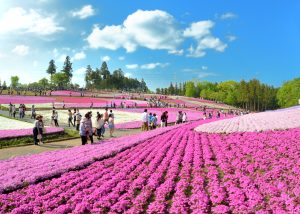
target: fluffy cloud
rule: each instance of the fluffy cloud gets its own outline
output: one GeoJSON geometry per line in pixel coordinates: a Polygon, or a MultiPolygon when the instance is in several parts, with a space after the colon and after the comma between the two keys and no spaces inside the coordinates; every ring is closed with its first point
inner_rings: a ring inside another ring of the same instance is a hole
{"type": "Polygon", "coordinates": [[[109,56],[105,56],[101,58],[102,61],[105,62],[103,61],[107,62],[111,59],[110,58],[109,56]]]}
{"type": "Polygon", "coordinates": [[[202,21],[196,22],[191,24],[190,27],[185,29],[183,33],[184,36],[187,37],[192,37],[196,39],[200,39],[205,36],[210,34],[210,29],[214,26],[214,22],[213,22],[209,20],[204,20],[206,21],[202,21]]]}
{"type": "Polygon", "coordinates": [[[79,10],[75,11],[74,11],[71,13],[73,17],[78,17],[80,19],[85,19],[91,16],[95,15],[95,12],[91,5],[86,5],[84,6],[79,10]]]}
{"type": "Polygon", "coordinates": [[[149,70],[154,69],[158,67],[164,68],[168,66],[170,64],[168,63],[148,63],[150,64],[146,64],[139,66],[142,68],[140,69],[145,69],[149,70]]]}
{"type": "Polygon", "coordinates": [[[125,60],[125,57],[123,56],[121,56],[117,58],[121,61],[125,60]]]}
{"type": "Polygon", "coordinates": [[[86,71],[86,68],[82,67],[80,68],[79,68],[74,71],[74,75],[84,75],[86,71]]]}
{"type": "Polygon", "coordinates": [[[122,25],[116,25],[106,26],[101,29],[97,26],[94,26],[91,34],[86,38],[91,48],[104,48],[108,49],[115,50],[119,48],[124,48],[128,52],[134,52],[139,46],[148,48],[154,50],[158,49],[163,50],[176,50],[176,47],[182,42],[181,33],[177,28],[176,23],[173,16],[164,11],[159,10],[147,11],[142,10],[138,10],[132,14],[127,17],[124,21],[122,25]]]}
{"type": "Polygon", "coordinates": [[[23,33],[33,33],[39,35],[50,35],[65,29],[61,26],[54,20],[55,16],[48,16],[33,9],[27,11],[20,7],[14,7],[16,8],[11,8],[1,17],[0,22],[0,33],[18,32],[23,33]]]}
{"type": "Polygon", "coordinates": [[[132,73],[125,73],[124,76],[129,78],[130,77],[132,76],[132,73]]]}
{"type": "Polygon", "coordinates": [[[24,45],[17,45],[12,51],[12,53],[14,53],[21,56],[25,56],[28,55],[29,51],[29,47],[24,45]]]}
{"type": "Polygon", "coordinates": [[[65,60],[67,56],[66,54],[61,54],[57,59],[56,61],[63,63],[65,60]]]}
{"type": "Polygon", "coordinates": [[[219,38],[213,36],[211,32],[211,30],[214,26],[213,22],[209,20],[205,20],[207,21],[201,21],[194,23],[192,23],[189,27],[185,29],[183,35],[186,37],[191,37],[195,39],[197,43],[196,47],[192,46],[188,49],[189,54],[186,56],[193,57],[202,57],[206,55],[206,51],[207,49],[211,49],[215,50],[219,52],[223,52],[226,48],[228,44],[224,44],[219,38]]]}
{"type": "Polygon", "coordinates": [[[179,56],[183,55],[184,51],[185,50],[181,49],[179,50],[169,50],[168,53],[171,54],[178,55],[179,56]]]}
{"type": "Polygon", "coordinates": [[[229,19],[233,19],[237,17],[237,15],[231,12],[229,12],[222,14],[220,17],[220,19],[224,20],[229,19]]]}
{"type": "Polygon", "coordinates": [[[127,67],[125,68],[130,69],[137,69],[139,67],[138,64],[129,64],[125,66],[127,67]]]}
{"type": "Polygon", "coordinates": [[[86,56],[84,52],[82,51],[77,53],[73,56],[73,60],[81,60],[86,58],[86,56]]]}

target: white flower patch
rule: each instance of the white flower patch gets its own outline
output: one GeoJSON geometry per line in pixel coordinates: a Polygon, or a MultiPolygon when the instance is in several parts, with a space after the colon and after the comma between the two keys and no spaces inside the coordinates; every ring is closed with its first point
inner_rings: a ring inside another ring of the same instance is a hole
{"type": "Polygon", "coordinates": [[[1,117],[0,115],[0,130],[14,130],[28,128],[33,128],[34,125],[30,123],[17,120],[13,119],[5,118],[7,117],[1,117]]]}
{"type": "MultiPolygon", "coordinates": [[[[139,113],[127,112],[121,111],[117,111],[113,110],[113,112],[115,119],[115,124],[117,124],[141,120],[141,114],[139,113]]],[[[67,125],[68,123],[68,111],[67,109],[65,110],[56,110],[58,113],[58,123],[61,124],[67,125]]],[[[87,109],[79,109],[79,111],[83,117],[88,111],[92,111],[92,122],[94,123],[96,119],[97,112],[101,113],[99,114],[104,114],[105,111],[102,109],[95,109],[91,110],[87,109]]],[[[37,114],[41,114],[42,115],[46,125],[50,125],[51,123],[52,110],[43,110],[41,111],[37,111],[37,114]]],[[[71,109],[73,115],[73,108],[72,110],[71,109]]]]}

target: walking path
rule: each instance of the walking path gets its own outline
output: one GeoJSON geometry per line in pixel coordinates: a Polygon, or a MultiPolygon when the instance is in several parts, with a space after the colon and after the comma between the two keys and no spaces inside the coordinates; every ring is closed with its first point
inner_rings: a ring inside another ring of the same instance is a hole
{"type": "MultiPolygon", "coordinates": [[[[37,145],[32,145],[16,147],[12,147],[8,148],[0,149],[0,160],[2,160],[12,158],[17,156],[35,154],[44,152],[49,151],[63,149],[70,148],[76,146],[80,146],[81,144],[81,139],[79,138],[77,139],[67,140],[63,141],[48,143],[41,145],[35,146],[37,145]]],[[[114,135],[114,137],[120,137],[122,136],[135,134],[140,132],[140,129],[131,129],[129,130],[115,130],[114,135]]],[[[107,131],[105,138],[103,139],[109,139],[108,132],[107,131]]],[[[95,136],[94,138],[94,142],[98,142],[97,138],[95,136]]]]}

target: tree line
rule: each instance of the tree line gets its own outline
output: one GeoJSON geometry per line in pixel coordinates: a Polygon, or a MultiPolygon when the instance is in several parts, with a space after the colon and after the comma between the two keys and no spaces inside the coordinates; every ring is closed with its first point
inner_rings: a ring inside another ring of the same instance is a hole
{"type": "Polygon", "coordinates": [[[93,70],[90,65],[87,66],[85,74],[85,78],[86,88],[89,89],[103,89],[120,90],[131,91],[148,92],[149,90],[143,78],[141,81],[132,78],[126,77],[121,69],[114,70],[112,74],[111,74],[109,70],[106,62],[103,62],[101,68],[97,68],[93,70]]]}
{"type": "MultiPolygon", "coordinates": [[[[10,76],[11,83],[8,87],[5,81],[1,84],[0,80],[0,88],[6,90],[6,89],[23,90],[39,91],[44,90],[58,90],[71,89],[76,90],[83,89],[76,83],[72,83],[73,71],[72,64],[69,56],[67,56],[64,62],[62,70],[57,71],[57,67],[54,60],[50,60],[46,73],[50,75],[50,82],[47,78],[43,78],[36,82],[31,83],[27,84],[20,84],[18,76],[10,76]]],[[[86,85],[84,89],[97,89],[120,90],[133,91],[146,92],[150,92],[144,80],[139,81],[139,80],[127,77],[126,77],[121,69],[117,69],[111,74],[109,70],[106,62],[103,62],[101,68],[97,68],[93,70],[90,65],[87,66],[84,79],[86,85]]]]}
{"type": "Polygon", "coordinates": [[[206,81],[189,81],[177,84],[170,83],[169,87],[165,88],[157,88],[155,93],[167,95],[178,95],[190,97],[201,98],[225,103],[234,106],[253,111],[260,111],[276,109],[279,107],[290,107],[298,104],[300,97],[300,78],[296,78],[296,79],[286,82],[278,88],[262,83],[258,80],[254,79],[247,81],[243,80],[239,82],[233,81],[226,81],[218,83],[214,83],[206,81]]]}

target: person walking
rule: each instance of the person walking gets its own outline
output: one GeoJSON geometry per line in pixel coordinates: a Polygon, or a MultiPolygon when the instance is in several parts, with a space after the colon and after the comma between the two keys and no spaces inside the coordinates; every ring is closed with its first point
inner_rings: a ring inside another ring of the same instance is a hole
{"type": "Polygon", "coordinates": [[[31,119],[35,119],[36,115],[36,110],[34,105],[32,105],[31,112],[31,119]]]}
{"type": "Polygon", "coordinates": [[[53,109],[54,113],[53,111],[53,117],[54,125],[57,127],[59,127],[58,120],[58,112],[54,110],[53,109]]]}
{"type": "Polygon", "coordinates": [[[109,116],[108,112],[108,108],[106,106],[105,111],[103,118],[106,123],[108,123],[109,116]]]}
{"type": "Polygon", "coordinates": [[[96,123],[96,134],[98,139],[99,139],[103,136],[102,131],[102,130],[104,127],[104,121],[103,116],[104,115],[100,114],[98,115],[97,116],[96,121],[95,125],[96,123]]]}
{"type": "Polygon", "coordinates": [[[167,128],[168,124],[168,111],[165,111],[166,121],[165,125],[167,128]]]}
{"type": "Polygon", "coordinates": [[[73,122],[75,128],[76,120],[77,112],[76,108],[74,108],[73,115],[73,122]]]}
{"type": "Polygon", "coordinates": [[[73,115],[70,109],[68,109],[68,125],[70,128],[70,125],[74,126],[73,121],[73,115]]]}
{"type": "Polygon", "coordinates": [[[161,116],[161,127],[166,127],[166,114],[164,111],[161,116]]]}
{"type": "Polygon", "coordinates": [[[155,112],[152,117],[150,123],[151,121],[150,126],[151,128],[149,129],[153,129],[151,130],[156,129],[157,125],[157,118],[155,112]]]}
{"type": "Polygon", "coordinates": [[[90,140],[92,145],[93,143],[93,128],[92,117],[92,113],[90,110],[88,113],[89,116],[86,121],[86,127],[88,131],[88,137],[90,140]]]}
{"type": "Polygon", "coordinates": [[[78,112],[80,111],[77,111],[76,118],[76,130],[79,131],[80,123],[81,119],[82,121],[82,115],[78,112]]]}
{"type": "Polygon", "coordinates": [[[144,109],[144,111],[142,115],[142,125],[141,130],[144,131],[148,131],[149,127],[148,126],[148,116],[147,109],[144,109]]]}
{"type": "Polygon", "coordinates": [[[14,104],[12,107],[12,112],[14,119],[16,116],[16,106],[14,104]]]}
{"type": "Polygon", "coordinates": [[[37,145],[38,145],[39,141],[40,141],[42,145],[43,143],[43,131],[44,127],[43,116],[40,115],[36,116],[36,119],[34,123],[33,133],[34,139],[34,144],[37,145]]]}
{"type": "Polygon", "coordinates": [[[23,108],[21,103],[19,106],[19,118],[21,119],[23,115],[23,108]]]}
{"type": "Polygon", "coordinates": [[[113,133],[115,128],[114,122],[114,118],[113,115],[109,114],[111,115],[109,115],[108,124],[110,135],[110,137],[113,137],[113,133]]]}

